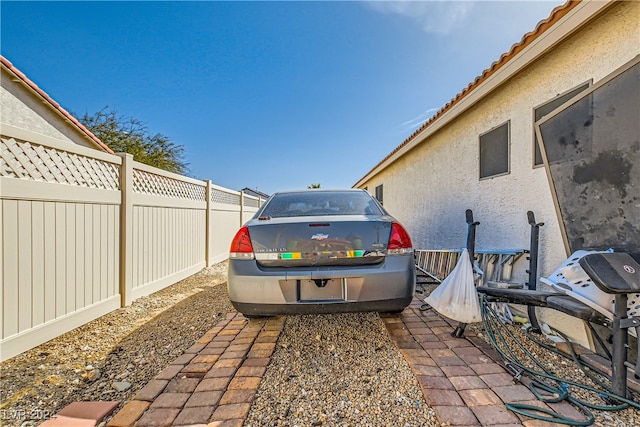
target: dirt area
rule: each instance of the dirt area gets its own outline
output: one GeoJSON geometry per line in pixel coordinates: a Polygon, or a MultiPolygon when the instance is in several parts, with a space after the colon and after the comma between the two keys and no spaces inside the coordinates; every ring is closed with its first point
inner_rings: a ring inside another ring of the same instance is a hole
{"type": "Polygon", "coordinates": [[[128,401],[142,387],[233,309],[227,295],[226,284],[227,262],[221,262],[150,296],[139,298],[127,307],[119,309],[0,364],[0,380],[2,384],[2,402],[0,406],[0,425],[19,426],[26,420],[42,421],[72,402],[82,400],[128,401]]]}

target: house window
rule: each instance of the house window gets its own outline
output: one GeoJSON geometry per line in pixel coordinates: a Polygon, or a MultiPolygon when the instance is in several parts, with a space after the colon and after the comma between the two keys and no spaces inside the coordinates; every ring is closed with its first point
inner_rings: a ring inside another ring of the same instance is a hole
{"type": "MultiPolygon", "coordinates": [[[[563,94],[561,94],[554,98],[535,108],[534,109],[534,124],[543,117],[548,114],[567,101],[591,86],[591,80],[563,94]]],[[[535,131],[534,132],[534,167],[542,165],[543,163],[542,155],[535,131]]]]}
{"type": "Polygon", "coordinates": [[[509,121],[480,136],[480,179],[503,175],[509,173],[509,121]]]}
{"type": "Polygon", "coordinates": [[[383,204],[383,186],[382,184],[375,187],[375,198],[381,203],[379,204],[383,204]]]}

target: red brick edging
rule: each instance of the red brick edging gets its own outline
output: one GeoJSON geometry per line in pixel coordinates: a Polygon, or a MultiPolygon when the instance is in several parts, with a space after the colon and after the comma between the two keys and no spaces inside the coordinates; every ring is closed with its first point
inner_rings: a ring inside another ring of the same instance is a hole
{"type": "Polygon", "coordinates": [[[183,425],[208,424],[222,427],[241,426],[246,418],[260,382],[265,372],[284,324],[284,318],[249,320],[238,313],[230,313],[220,322],[153,379],[108,422],[108,427],[178,426],[183,425]]]}

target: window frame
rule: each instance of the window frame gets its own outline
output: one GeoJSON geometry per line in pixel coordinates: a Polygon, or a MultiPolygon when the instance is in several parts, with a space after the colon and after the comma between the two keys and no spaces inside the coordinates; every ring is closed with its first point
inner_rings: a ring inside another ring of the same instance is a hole
{"type": "Polygon", "coordinates": [[[510,159],[511,155],[511,121],[510,119],[494,127],[483,133],[478,136],[478,160],[479,172],[478,176],[480,181],[495,178],[502,176],[509,175],[511,172],[511,163],[510,159]],[[493,175],[482,176],[482,138],[487,135],[491,133],[496,131],[501,128],[506,125],[507,129],[507,139],[506,144],[507,150],[506,154],[507,166],[507,170],[493,175]]]}

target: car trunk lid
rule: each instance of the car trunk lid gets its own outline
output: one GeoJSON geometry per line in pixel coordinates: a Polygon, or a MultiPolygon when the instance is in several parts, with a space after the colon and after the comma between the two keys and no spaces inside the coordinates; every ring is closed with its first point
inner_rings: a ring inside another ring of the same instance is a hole
{"type": "Polygon", "coordinates": [[[391,221],[374,220],[361,216],[365,220],[347,219],[333,219],[329,220],[325,217],[310,217],[292,222],[291,219],[266,219],[254,221],[248,227],[257,262],[262,266],[268,267],[289,266],[368,265],[382,262],[385,256],[391,229],[391,221]]]}

